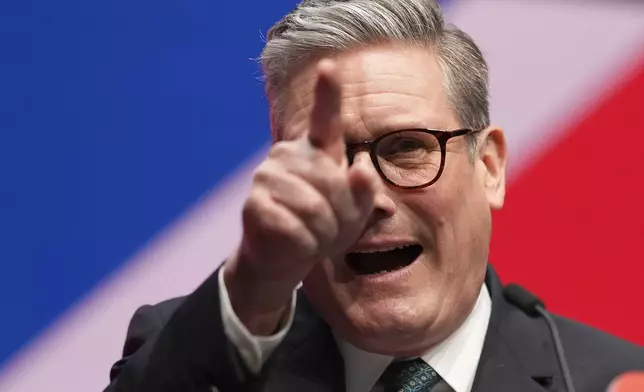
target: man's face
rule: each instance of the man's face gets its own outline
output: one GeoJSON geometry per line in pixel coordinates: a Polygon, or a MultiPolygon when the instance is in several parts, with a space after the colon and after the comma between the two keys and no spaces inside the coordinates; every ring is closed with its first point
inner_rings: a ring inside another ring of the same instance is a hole
{"type": "MultiPolygon", "coordinates": [[[[446,337],[460,325],[474,306],[485,276],[491,229],[491,207],[501,207],[504,192],[505,146],[501,130],[491,128],[482,132],[479,150],[473,163],[464,137],[456,137],[447,143],[445,168],[439,180],[431,186],[417,190],[404,190],[384,183],[376,197],[373,218],[367,231],[349,252],[383,251],[376,255],[351,255],[364,262],[388,262],[387,258],[404,257],[401,251],[385,251],[395,246],[415,245],[420,254],[412,257],[408,266],[390,273],[367,273],[353,269],[345,254],[319,263],[302,283],[307,295],[317,310],[341,337],[364,350],[394,355],[418,355],[446,337]]],[[[347,142],[367,141],[394,130],[418,128],[453,130],[462,128],[447,101],[442,72],[431,50],[404,46],[382,45],[341,53],[335,56],[337,76],[341,86],[341,108],[347,142]]],[[[313,105],[316,70],[314,63],[297,72],[291,80],[281,103],[284,110],[282,138],[291,139],[305,135],[313,105]]],[[[367,152],[359,152],[355,159],[370,159],[367,152]]]]}

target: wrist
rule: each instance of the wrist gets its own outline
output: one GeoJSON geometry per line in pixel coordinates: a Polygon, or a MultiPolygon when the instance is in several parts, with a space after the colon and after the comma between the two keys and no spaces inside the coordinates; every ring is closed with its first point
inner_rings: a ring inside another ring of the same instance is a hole
{"type": "Polygon", "coordinates": [[[223,266],[223,277],[233,311],[237,317],[248,330],[252,334],[256,336],[268,336],[277,332],[284,324],[291,306],[294,287],[282,282],[271,282],[261,278],[258,274],[245,268],[243,262],[238,257],[234,257],[223,266]]]}

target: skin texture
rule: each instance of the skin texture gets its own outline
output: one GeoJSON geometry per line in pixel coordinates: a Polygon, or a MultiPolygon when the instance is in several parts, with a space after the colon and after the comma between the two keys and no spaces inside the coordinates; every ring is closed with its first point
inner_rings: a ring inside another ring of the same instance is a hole
{"type": "Polygon", "coordinates": [[[430,49],[393,44],[365,47],[314,62],[302,68],[292,77],[283,97],[283,124],[275,134],[280,138],[260,168],[244,212],[244,239],[238,251],[226,267],[225,277],[235,311],[251,332],[267,334],[274,331],[287,308],[293,288],[302,280],[308,297],[317,310],[341,337],[363,350],[399,356],[419,355],[457,329],[473,308],[485,276],[491,231],[491,209],[502,208],[505,188],[506,147],[502,129],[490,127],[480,132],[475,161],[471,160],[465,139],[459,136],[448,143],[445,169],[439,181],[430,187],[409,191],[388,185],[379,177],[366,152],[359,152],[352,167],[347,167],[343,143],[372,140],[384,133],[400,129],[417,128],[452,130],[463,128],[447,100],[443,84],[443,73],[430,49]],[[360,276],[353,273],[344,261],[346,252],[375,249],[413,243],[422,244],[423,252],[416,262],[401,271],[382,275],[360,276]]]}

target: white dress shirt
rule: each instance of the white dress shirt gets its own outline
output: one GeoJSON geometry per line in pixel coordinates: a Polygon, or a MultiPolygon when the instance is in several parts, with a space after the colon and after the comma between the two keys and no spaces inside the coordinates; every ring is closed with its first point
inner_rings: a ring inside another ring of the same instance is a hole
{"type": "MultiPolygon", "coordinates": [[[[472,311],[461,326],[445,340],[428,351],[422,357],[443,379],[431,392],[471,392],[473,383],[483,346],[491,313],[491,300],[487,287],[483,284],[478,299],[472,311]]],[[[238,349],[241,356],[250,370],[257,374],[270,355],[281,342],[292,325],[296,301],[296,296],[294,292],[289,318],[284,327],[277,334],[270,336],[252,336],[234,313],[223,278],[223,267],[219,274],[220,297],[222,318],[225,332],[238,349]]],[[[346,385],[346,392],[379,392],[374,385],[387,367],[393,361],[393,357],[363,351],[336,336],[336,340],[344,360],[346,385]]]]}

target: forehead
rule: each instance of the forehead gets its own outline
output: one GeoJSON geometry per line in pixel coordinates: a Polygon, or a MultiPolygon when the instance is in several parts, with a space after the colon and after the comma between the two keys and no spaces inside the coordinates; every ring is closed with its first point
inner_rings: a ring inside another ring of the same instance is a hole
{"type": "MultiPolygon", "coordinates": [[[[362,48],[336,54],[332,56],[336,63],[336,77],[341,86],[341,103],[343,119],[351,126],[352,137],[360,138],[391,130],[406,128],[431,128],[446,129],[455,127],[454,118],[446,97],[443,73],[434,54],[427,48],[402,45],[382,45],[362,48]]],[[[283,92],[280,104],[283,114],[283,138],[295,138],[304,131],[314,102],[314,90],[317,79],[316,70],[317,60],[302,68],[294,74],[283,92]]]]}

